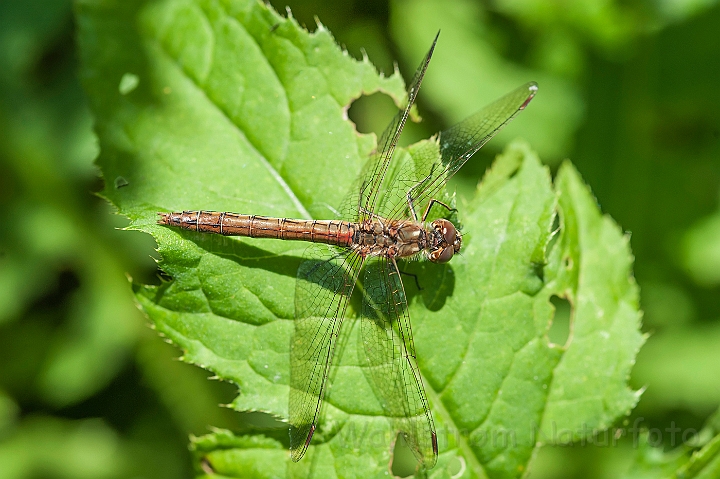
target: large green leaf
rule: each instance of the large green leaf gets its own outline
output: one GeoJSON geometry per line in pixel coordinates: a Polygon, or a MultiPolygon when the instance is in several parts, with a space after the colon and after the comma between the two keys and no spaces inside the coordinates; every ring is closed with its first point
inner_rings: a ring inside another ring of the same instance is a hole
{"type": "MultiPolygon", "coordinates": [[[[96,118],[101,154],[98,162],[107,181],[104,195],[132,220],[131,227],[152,234],[158,244],[161,269],[172,278],[158,286],[136,286],[136,298],[159,332],[183,349],[183,358],[237,384],[240,391],[231,406],[240,411],[263,411],[279,418],[287,418],[289,344],[292,333],[294,279],[304,248],[303,244],[219,237],[155,225],[157,210],[207,209],[310,218],[331,217],[374,144],[372,136],[359,135],[344,114],[350,102],[361,95],[383,90],[400,103],[404,88],[398,75],[383,79],[367,61],[355,61],[342,52],[322,26],[311,35],[291,20],[252,0],[118,1],[81,1],[77,4],[84,80],[96,118]]],[[[549,172],[525,144],[514,144],[486,175],[475,199],[459,213],[467,235],[462,254],[449,266],[409,263],[406,271],[417,275],[422,292],[411,281],[406,285],[419,362],[438,429],[440,460],[430,474],[439,478],[462,472],[463,477],[517,477],[524,474],[538,442],[575,438],[606,426],[632,408],[638,396],[625,385],[640,343],[637,289],[630,272],[632,260],[626,238],[612,220],[601,215],[591,194],[570,164],[562,166],[554,187],[549,172]],[[547,336],[554,317],[553,296],[566,297],[572,306],[571,333],[565,345],[552,344],[547,336]],[[561,229],[554,235],[553,224],[559,209],[561,229]]],[[[299,464],[290,464],[285,436],[217,432],[193,442],[199,469],[237,478],[255,470],[255,476],[377,477],[387,475],[394,435],[361,369],[352,311],[343,331],[344,343],[321,420],[307,456],[299,464]]]]}

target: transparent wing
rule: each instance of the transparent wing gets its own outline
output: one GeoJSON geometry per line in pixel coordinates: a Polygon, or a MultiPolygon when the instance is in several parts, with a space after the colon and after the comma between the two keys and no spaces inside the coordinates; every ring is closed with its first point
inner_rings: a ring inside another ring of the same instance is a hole
{"type": "Polygon", "coordinates": [[[492,103],[458,124],[440,133],[437,138],[437,142],[427,142],[414,150],[412,158],[407,153],[403,158],[396,154],[397,160],[391,170],[392,181],[385,181],[382,193],[384,200],[375,213],[384,218],[395,219],[412,217],[408,207],[411,203],[418,216],[422,215],[429,201],[437,196],[446,183],[463,165],[474,154],[521,111],[526,107],[537,91],[537,83],[529,82],[492,103]]]}
{"type": "MultiPolygon", "coordinates": [[[[429,50],[414,75],[407,92],[407,101],[405,106],[394,118],[385,130],[378,141],[376,153],[372,156],[364,168],[356,187],[357,193],[352,207],[353,211],[343,213],[351,213],[358,215],[357,220],[367,219],[371,213],[375,212],[381,186],[384,180],[401,133],[407,120],[411,108],[414,103],[435,47],[439,35],[439,31],[429,50]]],[[[345,219],[355,218],[349,216],[345,219]]]]}
{"type": "Polygon", "coordinates": [[[290,381],[289,410],[291,458],[295,461],[301,460],[306,451],[316,427],[339,330],[363,260],[360,256],[346,249],[322,244],[314,244],[308,248],[305,261],[300,265],[297,276],[295,302],[295,330],[290,349],[290,381]]]}
{"type": "Polygon", "coordinates": [[[364,296],[362,309],[361,334],[362,345],[368,362],[368,371],[374,390],[394,428],[402,433],[420,463],[429,469],[437,462],[437,438],[433,421],[418,368],[404,289],[396,263],[381,256],[368,259],[363,280],[364,296]]]}

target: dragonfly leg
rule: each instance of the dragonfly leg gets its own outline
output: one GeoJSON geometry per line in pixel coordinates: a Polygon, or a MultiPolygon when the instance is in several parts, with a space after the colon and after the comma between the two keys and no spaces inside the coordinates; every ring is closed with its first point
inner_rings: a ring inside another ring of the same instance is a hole
{"type": "MultiPolygon", "coordinates": [[[[413,204],[415,198],[412,193],[415,189],[421,186],[427,182],[432,176],[437,164],[433,164],[431,168],[430,173],[423,179],[419,181],[408,190],[406,196],[408,203],[410,213],[415,221],[419,220],[413,204]]],[[[428,208],[423,216],[421,220],[424,221],[430,208],[428,208]]]]}
{"type": "Polygon", "coordinates": [[[413,198],[411,194],[412,190],[412,188],[411,188],[406,195],[408,203],[409,211],[414,221],[418,221],[417,214],[414,207],[413,202],[413,198]]]}
{"type": "Polygon", "coordinates": [[[449,212],[454,212],[458,210],[456,208],[452,208],[440,201],[435,199],[431,199],[427,206],[425,211],[422,217],[421,221],[425,221],[427,217],[428,216],[432,206],[437,203],[438,204],[446,208],[449,212]]]}

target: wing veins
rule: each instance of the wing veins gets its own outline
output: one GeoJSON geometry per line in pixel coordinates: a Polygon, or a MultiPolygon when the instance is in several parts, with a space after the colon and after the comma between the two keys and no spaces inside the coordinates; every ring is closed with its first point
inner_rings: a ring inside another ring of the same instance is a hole
{"type": "Polygon", "coordinates": [[[367,218],[367,212],[375,213],[378,193],[385,178],[389,165],[412,106],[415,101],[439,36],[439,31],[429,50],[415,73],[407,92],[408,97],[405,107],[399,111],[384,131],[378,143],[378,147],[382,146],[373,159],[374,163],[361,187],[359,199],[360,203],[361,218],[367,218]],[[370,190],[366,192],[368,185],[370,190]]]}
{"type": "Polygon", "coordinates": [[[363,300],[362,329],[363,348],[371,366],[369,370],[375,391],[395,429],[402,432],[418,460],[427,468],[433,467],[437,459],[437,444],[434,424],[417,363],[404,290],[395,261],[384,257],[380,257],[371,264],[367,265],[364,283],[369,283],[363,300]],[[397,325],[397,333],[393,328],[393,323],[397,325]]]}
{"type": "MultiPolygon", "coordinates": [[[[537,90],[537,85],[532,81],[507,94],[459,123],[439,133],[437,140],[440,146],[441,160],[445,167],[435,172],[431,172],[430,177],[417,182],[415,186],[421,185],[417,192],[411,195],[411,200],[414,205],[421,205],[432,198],[459,169],[481,148],[522,111],[534,96],[537,90]],[[457,146],[467,142],[468,147],[461,150],[457,146]]],[[[392,209],[387,216],[391,218],[396,218],[409,203],[406,201],[399,201],[392,209]]]]}
{"type": "MultiPolygon", "coordinates": [[[[312,303],[300,312],[296,303],[296,328],[291,347],[290,416],[291,457],[296,463],[304,456],[317,425],[322,404],[327,387],[328,377],[336,347],[338,335],[364,259],[354,252],[346,250],[337,252],[334,256],[322,262],[317,259],[310,259],[306,261],[319,261],[303,278],[302,264],[298,272],[298,284],[304,279],[313,278],[318,269],[330,265],[317,280],[324,280],[336,273],[342,271],[339,287],[335,288],[332,294],[327,293],[316,303],[312,303]],[[311,332],[321,332],[322,334],[311,334],[309,346],[305,351],[296,351],[307,337],[301,329],[310,326],[311,332]],[[320,317],[333,322],[330,326],[323,328],[323,324],[315,331],[309,320],[320,317]],[[299,370],[301,364],[309,359],[311,363],[310,370],[299,370]],[[330,263],[337,260],[344,255],[341,262],[330,263]]],[[[317,252],[327,245],[315,245],[307,249],[317,252]]],[[[297,285],[296,297],[302,295],[301,286],[297,285]]],[[[317,284],[309,289],[318,288],[317,284]]],[[[327,285],[320,285],[321,290],[327,285]]]]}

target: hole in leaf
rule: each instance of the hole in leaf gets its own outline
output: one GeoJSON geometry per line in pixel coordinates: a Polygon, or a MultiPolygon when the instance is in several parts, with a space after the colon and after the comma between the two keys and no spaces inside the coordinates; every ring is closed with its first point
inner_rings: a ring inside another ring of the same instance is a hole
{"type": "Polygon", "coordinates": [[[120,176],[119,176],[115,178],[114,185],[117,190],[118,189],[126,186],[130,184],[129,183],[124,177],[120,176]]]}
{"type": "Polygon", "coordinates": [[[553,221],[551,229],[551,235],[545,250],[545,258],[549,258],[551,252],[554,248],[558,241],[560,236],[560,227],[561,229],[560,215],[555,211],[553,221]]]}
{"type": "Polygon", "coordinates": [[[559,232],[561,226],[560,221],[560,215],[556,213],[554,214],[553,221],[551,231],[555,234],[559,232]]]}
{"type": "Polygon", "coordinates": [[[159,277],[164,281],[169,282],[173,280],[172,276],[160,268],[158,268],[156,272],[159,277]]]}
{"type": "Polygon", "coordinates": [[[394,476],[399,477],[409,477],[414,475],[418,466],[418,462],[406,441],[403,434],[399,433],[396,439],[393,449],[391,471],[394,476]]]}
{"type": "Polygon", "coordinates": [[[570,337],[571,325],[571,316],[572,308],[570,303],[567,299],[554,295],[549,298],[555,309],[555,313],[547,333],[550,343],[557,345],[566,346],[570,337]]]}
{"type": "Polygon", "coordinates": [[[398,109],[388,95],[380,93],[376,93],[371,95],[364,95],[354,101],[350,106],[348,110],[348,117],[356,126],[356,130],[361,133],[375,133],[379,136],[396,113],[398,109]]]}

